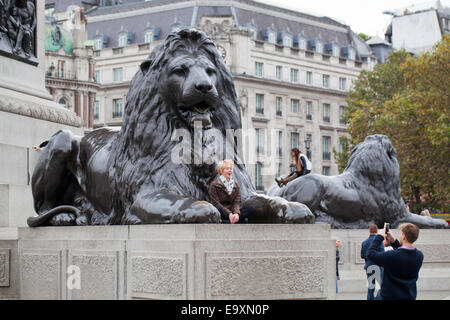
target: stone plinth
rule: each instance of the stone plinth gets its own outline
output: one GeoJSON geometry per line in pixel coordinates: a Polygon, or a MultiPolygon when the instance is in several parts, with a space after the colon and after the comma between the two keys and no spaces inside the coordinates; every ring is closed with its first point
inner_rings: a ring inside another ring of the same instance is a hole
{"type": "MultiPolygon", "coordinates": [[[[417,287],[419,295],[424,292],[450,292],[450,230],[433,230],[425,229],[420,231],[419,238],[416,245],[424,254],[424,262],[420,272],[417,287]]],[[[347,294],[367,292],[367,282],[364,267],[364,259],[360,258],[361,244],[369,235],[368,230],[332,230],[332,236],[341,239],[341,257],[339,267],[339,271],[341,279],[339,282],[339,293],[347,294]]],[[[398,238],[399,234],[399,230],[392,230],[395,237],[398,238]]]]}
{"type": "Polygon", "coordinates": [[[23,299],[325,299],[335,299],[335,249],[328,225],[148,225],[144,226],[54,227],[6,229],[0,237],[0,257],[9,257],[10,287],[2,287],[0,278],[0,297],[15,297],[23,299]],[[71,272],[67,273],[69,266],[77,266],[81,272],[80,289],[70,290],[66,284],[71,272]]]}

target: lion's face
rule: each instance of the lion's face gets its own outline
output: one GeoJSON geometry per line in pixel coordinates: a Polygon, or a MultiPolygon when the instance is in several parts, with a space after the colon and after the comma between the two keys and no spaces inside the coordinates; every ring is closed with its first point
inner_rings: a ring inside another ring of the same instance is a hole
{"type": "Polygon", "coordinates": [[[174,56],[167,64],[161,80],[161,87],[166,98],[177,115],[191,127],[200,126],[204,129],[212,129],[212,117],[218,106],[218,101],[219,97],[217,89],[217,73],[215,65],[203,54],[194,54],[184,51],[174,56]]]}

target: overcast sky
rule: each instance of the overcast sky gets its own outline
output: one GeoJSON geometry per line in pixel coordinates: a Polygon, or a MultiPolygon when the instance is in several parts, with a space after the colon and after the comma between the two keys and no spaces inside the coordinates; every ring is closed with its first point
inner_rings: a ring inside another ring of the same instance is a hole
{"type": "MultiPolygon", "coordinates": [[[[328,16],[348,25],[357,33],[364,33],[370,36],[378,35],[384,38],[384,32],[392,17],[387,15],[383,15],[383,11],[399,9],[413,5],[417,6],[426,3],[435,3],[435,1],[413,0],[257,0],[257,1],[271,4],[312,14],[318,16],[328,16]]],[[[450,0],[441,0],[441,5],[450,6],[450,0]]]]}

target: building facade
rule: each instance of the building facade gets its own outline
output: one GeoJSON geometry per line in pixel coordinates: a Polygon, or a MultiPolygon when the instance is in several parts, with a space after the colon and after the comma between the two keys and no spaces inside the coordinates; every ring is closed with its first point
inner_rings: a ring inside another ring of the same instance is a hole
{"type": "Polygon", "coordinates": [[[97,92],[99,86],[95,81],[93,50],[92,43],[88,43],[87,32],[87,21],[84,13],[84,9],[79,7],[72,7],[66,11],[55,14],[50,14],[46,20],[46,35],[45,39],[46,57],[46,87],[57,103],[74,112],[83,120],[83,124],[85,131],[89,131],[93,129],[94,119],[93,111],[97,92]]]}
{"type": "Polygon", "coordinates": [[[89,27],[89,40],[94,41],[95,78],[100,87],[94,105],[94,127],[121,125],[129,85],[140,64],[159,43],[171,32],[187,27],[194,27],[202,30],[214,40],[233,76],[236,90],[241,106],[242,125],[245,138],[243,142],[246,165],[256,187],[262,191],[272,184],[276,176],[289,173],[292,165],[290,149],[296,147],[309,156],[313,164],[313,172],[328,175],[338,174],[338,168],[332,151],[340,152],[340,137],[347,135],[343,119],[348,91],[362,70],[373,68],[376,58],[369,47],[349,27],[326,17],[318,17],[249,0],[215,1],[161,1],[125,1],[121,5],[101,6],[100,2],[97,7],[87,12],[89,27]]]}
{"type": "Polygon", "coordinates": [[[392,20],[385,33],[385,40],[392,45],[393,50],[399,50],[403,49],[414,54],[420,54],[431,50],[435,44],[442,40],[443,34],[450,34],[450,7],[443,6],[440,1],[429,1],[420,4],[405,8],[396,10],[392,12],[385,12],[385,14],[389,14],[393,16],[392,20]]]}

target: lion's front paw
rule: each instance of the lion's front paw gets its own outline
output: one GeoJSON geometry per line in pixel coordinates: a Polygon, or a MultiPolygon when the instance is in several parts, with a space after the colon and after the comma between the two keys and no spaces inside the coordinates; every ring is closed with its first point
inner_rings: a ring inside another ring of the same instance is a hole
{"type": "Polygon", "coordinates": [[[205,201],[194,201],[190,207],[184,208],[174,215],[171,222],[178,223],[221,223],[221,217],[219,211],[211,204],[205,201]]]}
{"type": "Polygon", "coordinates": [[[77,218],[74,214],[68,213],[60,213],[62,214],[58,214],[50,219],[49,221],[49,225],[54,226],[72,226],[76,225],[76,218],[77,218]]]}
{"type": "Polygon", "coordinates": [[[292,202],[288,202],[283,205],[283,219],[282,219],[284,223],[303,224],[315,224],[315,217],[314,215],[307,206],[301,203],[292,202]]]}

